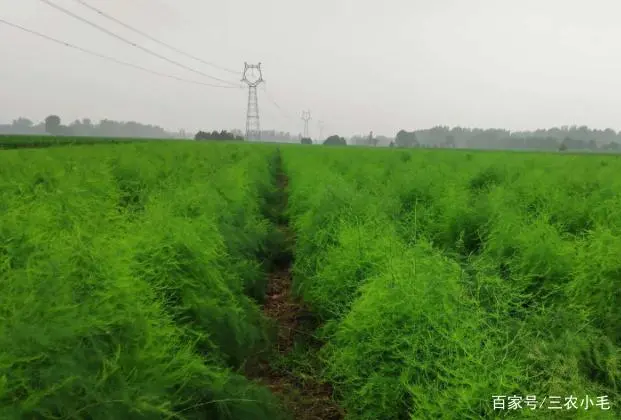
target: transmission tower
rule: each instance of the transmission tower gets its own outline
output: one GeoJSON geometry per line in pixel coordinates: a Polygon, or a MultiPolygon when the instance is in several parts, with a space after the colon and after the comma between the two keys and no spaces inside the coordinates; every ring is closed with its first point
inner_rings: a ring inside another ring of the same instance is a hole
{"type": "Polygon", "coordinates": [[[302,115],[301,117],[304,122],[304,137],[306,138],[310,137],[309,136],[308,124],[311,119],[311,115],[310,110],[306,111],[302,111],[302,115]]]}
{"type": "Polygon", "coordinates": [[[259,115],[258,99],[257,90],[257,86],[264,81],[262,77],[261,67],[261,63],[254,65],[250,65],[244,62],[245,66],[242,81],[248,85],[248,99],[246,125],[246,140],[250,141],[255,140],[260,140],[261,133],[259,115]],[[258,70],[258,76],[256,73],[258,70]]]}
{"type": "Polygon", "coordinates": [[[319,133],[319,141],[323,141],[323,136],[324,122],[322,121],[318,121],[319,133]]]}

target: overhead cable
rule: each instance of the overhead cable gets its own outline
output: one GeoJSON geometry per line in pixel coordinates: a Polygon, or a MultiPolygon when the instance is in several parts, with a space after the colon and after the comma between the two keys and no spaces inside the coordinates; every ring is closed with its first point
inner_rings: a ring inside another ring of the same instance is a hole
{"type": "Polygon", "coordinates": [[[99,30],[104,33],[132,46],[156,57],[175,65],[184,69],[217,81],[237,87],[239,87],[239,84],[212,76],[200,71],[187,66],[142,46],[123,37],[101,26],[70,11],[63,7],[56,4],[49,0],[39,0],[42,2],[74,18],[99,30]]]}
{"type": "Polygon", "coordinates": [[[84,0],[73,0],[76,2],[106,18],[134,32],[139,34],[148,39],[182,55],[202,63],[238,76],[239,71],[232,70],[202,59],[164,42],[157,39],[145,32],[135,28],[127,23],[123,22],[98,8],[89,4],[84,0]]]}
{"type": "Polygon", "coordinates": [[[278,110],[284,117],[290,120],[296,120],[293,116],[284,110],[273,98],[267,90],[265,83],[263,88],[264,92],[268,99],[278,110]]]}
{"type": "Polygon", "coordinates": [[[229,89],[242,88],[235,86],[226,86],[207,83],[186,79],[172,75],[158,72],[144,67],[123,61],[117,59],[109,56],[92,51],[46,35],[41,33],[10,22],[0,18],[0,23],[31,34],[47,40],[79,51],[106,60],[122,65],[150,73],[162,77],[164,77],[187,83],[199,85],[216,88],[225,88],[229,89]]]}

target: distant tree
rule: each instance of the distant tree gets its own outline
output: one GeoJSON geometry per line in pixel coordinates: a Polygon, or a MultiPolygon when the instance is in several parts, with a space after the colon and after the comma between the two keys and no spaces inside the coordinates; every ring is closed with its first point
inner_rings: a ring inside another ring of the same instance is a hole
{"type": "Polygon", "coordinates": [[[202,141],[210,140],[215,141],[244,141],[243,137],[236,135],[225,130],[218,132],[214,130],[210,133],[208,132],[200,131],[195,135],[194,139],[202,141]]]}
{"type": "Polygon", "coordinates": [[[617,133],[613,130],[609,128],[606,128],[601,135],[601,140],[604,142],[610,144],[608,143],[614,142],[617,138],[617,133]]]}
{"type": "Polygon", "coordinates": [[[88,136],[89,134],[89,127],[83,125],[81,121],[76,119],[75,121],[71,123],[69,127],[73,133],[74,135],[81,136],[88,136]]]}
{"type": "Polygon", "coordinates": [[[369,135],[368,142],[368,144],[372,146],[377,147],[378,143],[378,138],[373,136],[373,131],[371,131],[369,135]]]}
{"type": "Polygon", "coordinates": [[[611,142],[607,144],[603,146],[602,145],[602,150],[614,151],[618,151],[621,150],[621,146],[619,143],[613,142],[611,142]]]}
{"type": "Polygon", "coordinates": [[[383,145],[387,146],[395,139],[385,136],[381,135],[377,135],[374,139],[377,146],[381,146],[383,145]]]}
{"type": "Polygon", "coordinates": [[[13,120],[11,124],[0,124],[3,127],[0,130],[3,134],[7,133],[20,134],[40,134],[43,130],[38,129],[34,124],[32,120],[22,117],[20,117],[14,120],[13,120]]]}
{"type": "Polygon", "coordinates": [[[311,138],[303,137],[300,142],[302,143],[300,144],[313,144],[313,142],[311,138]]]}
{"type": "Polygon", "coordinates": [[[208,140],[209,138],[209,134],[203,131],[198,131],[194,137],[195,140],[208,140]]]}
{"type": "Polygon", "coordinates": [[[562,143],[561,143],[559,147],[559,151],[566,151],[568,148],[567,144],[564,142],[562,143]]]}
{"type": "Polygon", "coordinates": [[[397,134],[395,138],[395,142],[397,146],[404,147],[416,147],[420,145],[417,138],[415,132],[408,132],[404,130],[400,130],[397,134]]]}
{"type": "Polygon", "coordinates": [[[355,135],[350,138],[348,144],[363,146],[372,146],[376,147],[382,144],[388,145],[390,143],[391,139],[387,137],[379,135],[375,135],[372,130],[369,134],[365,135],[355,135]]]}
{"type": "Polygon", "coordinates": [[[49,115],[45,120],[45,131],[50,134],[54,135],[58,135],[61,134],[61,120],[59,116],[55,115],[49,115]]]}
{"type": "Polygon", "coordinates": [[[598,150],[598,147],[596,141],[593,139],[589,141],[588,146],[589,150],[594,151],[598,150]]]}
{"type": "Polygon", "coordinates": [[[445,145],[446,138],[450,133],[449,127],[443,126],[436,126],[429,129],[417,130],[415,132],[417,140],[420,144],[435,145],[445,145]]]}
{"type": "Polygon", "coordinates": [[[34,124],[32,120],[22,117],[17,118],[19,119],[13,120],[12,125],[13,127],[21,129],[28,129],[32,128],[34,124]]]}
{"type": "Polygon", "coordinates": [[[7,126],[3,126],[2,132],[20,134],[41,134],[48,133],[54,135],[71,135],[104,137],[163,138],[170,138],[174,135],[160,127],[152,125],[147,125],[135,122],[121,122],[104,119],[95,125],[90,119],[86,118],[74,121],[67,126],[62,125],[59,117],[55,115],[50,115],[45,120],[33,125],[31,120],[24,118],[15,119],[12,124],[7,126]]]}
{"type": "Polygon", "coordinates": [[[244,140],[244,134],[241,130],[235,129],[234,128],[231,132],[236,138],[244,140]]]}
{"type": "Polygon", "coordinates": [[[576,150],[585,150],[589,148],[589,143],[586,141],[578,139],[573,138],[568,136],[563,140],[562,144],[564,144],[567,149],[576,150]]]}
{"type": "Polygon", "coordinates": [[[455,137],[454,135],[450,135],[446,136],[446,140],[445,143],[446,147],[453,148],[457,147],[456,146],[455,137]]]}
{"type": "Polygon", "coordinates": [[[389,145],[389,147],[395,147],[395,142],[393,141],[391,141],[389,145]]]}
{"type": "Polygon", "coordinates": [[[58,130],[58,131],[57,135],[64,136],[70,136],[75,135],[77,134],[73,128],[69,126],[61,125],[58,130]]]}
{"type": "Polygon", "coordinates": [[[355,135],[351,137],[350,138],[350,144],[357,145],[368,145],[368,137],[359,135],[355,135]]]}
{"type": "Polygon", "coordinates": [[[329,137],[323,142],[323,145],[339,145],[346,146],[347,144],[346,139],[337,135],[333,135],[329,137]]]}

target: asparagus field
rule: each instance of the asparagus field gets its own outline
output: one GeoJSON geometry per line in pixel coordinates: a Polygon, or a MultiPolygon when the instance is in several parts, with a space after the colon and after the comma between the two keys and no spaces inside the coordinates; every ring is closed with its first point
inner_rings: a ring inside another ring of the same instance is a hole
{"type": "Polygon", "coordinates": [[[539,418],[620,419],[621,351],[621,195],[621,157],[615,156],[424,150],[180,142],[140,142],[0,151],[0,419],[420,419],[539,418]]]}
{"type": "Polygon", "coordinates": [[[321,332],[327,344],[320,351],[326,374],[349,419],[455,418],[474,419],[505,415],[529,418],[619,418],[618,398],[620,381],[621,305],[619,284],[621,271],[621,182],[616,178],[621,162],[618,157],[570,156],[508,153],[322,149],[304,151],[286,149],[283,156],[290,179],[290,211],[297,235],[294,287],[325,322],[321,332]]]}
{"type": "Polygon", "coordinates": [[[270,173],[266,162],[273,151],[263,147],[247,148],[216,145],[145,143],[137,144],[89,146],[1,152],[0,161],[0,419],[111,419],[202,418],[261,419],[279,418],[276,400],[266,391],[237,373],[249,355],[266,345],[268,328],[258,305],[267,283],[261,259],[270,230],[261,208],[262,196],[270,187],[270,173]]]}
{"type": "Polygon", "coordinates": [[[153,141],[148,139],[134,139],[118,138],[80,137],[61,136],[39,135],[20,135],[14,136],[4,135],[0,135],[0,149],[36,148],[59,146],[80,145],[89,145],[105,143],[106,144],[153,141]]]}

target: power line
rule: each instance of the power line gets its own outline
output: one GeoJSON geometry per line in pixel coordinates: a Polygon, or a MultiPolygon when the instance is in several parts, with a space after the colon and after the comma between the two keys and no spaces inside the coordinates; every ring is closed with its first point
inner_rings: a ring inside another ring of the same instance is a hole
{"type": "Polygon", "coordinates": [[[206,61],[157,39],[148,34],[143,31],[137,29],[128,24],[123,22],[101,10],[91,5],[84,0],[73,0],[76,2],[110,20],[115,22],[120,25],[151,40],[176,52],[187,57],[202,63],[238,76],[239,72],[223,67],[211,62],[206,61]]]}
{"type": "MultiPolygon", "coordinates": [[[[264,83],[264,91],[265,95],[268,99],[280,112],[284,117],[291,121],[297,121],[297,119],[295,118],[277,103],[267,90],[266,87],[266,83],[264,83]]],[[[305,121],[305,136],[308,136],[308,121],[305,121]]],[[[302,119],[304,119],[306,112],[308,112],[307,116],[310,120],[310,111],[305,111],[303,111],[302,119]]],[[[321,126],[320,131],[321,129],[321,133],[325,127],[324,122],[320,121],[321,126]]]]}
{"type": "Polygon", "coordinates": [[[290,114],[283,109],[273,98],[267,90],[266,88],[266,84],[264,84],[264,92],[269,101],[273,104],[284,117],[290,120],[294,120],[294,119],[291,114],[290,114]]]}
{"type": "Polygon", "coordinates": [[[79,51],[91,55],[114,62],[118,64],[144,71],[155,75],[172,79],[188,83],[218,88],[226,88],[230,89],[241,88],[234,86],[227,86],[217,85],[195,81],[151,70],[147,68],[130,63],[119,60],[112,57],[88,50],[61,40],[56,39],[46,35],[7,21],[1,18],[0,19],[0,23],[4,24],[50,41],[79,51]]]}
{"type": "Polygon", "coordinates": [[[173,64],[190,71],[211,79],[238,87],[235,83],[209,75],[200,71],[184,65],[180,63],[139,45],[125,38],[74,13],[48,0],[39,0],[42,2],[60,11],[97,29],[117,39],[143,51],[156,57],[173,64]]]}

